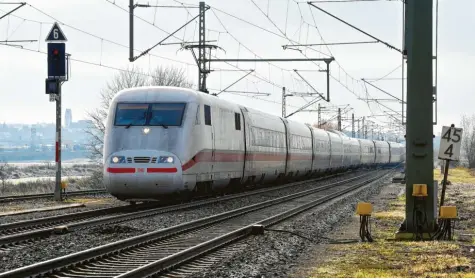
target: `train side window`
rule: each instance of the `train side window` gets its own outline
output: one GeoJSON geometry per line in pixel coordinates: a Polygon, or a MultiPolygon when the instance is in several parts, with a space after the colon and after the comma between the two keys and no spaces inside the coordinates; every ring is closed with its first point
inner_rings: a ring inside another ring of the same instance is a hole
{"type": "Polygon", "coordinates": [[[241,130],[240,114],[239,113],[235,113],[235,129],[237,130],[241,130]]]}
{"type": "Polygon", "coordinates": [[[208,105],[204,105],[204,111],[205,121],[205,125],[210,125],[211,127],[211,115],[210,106],[208,105]]]}

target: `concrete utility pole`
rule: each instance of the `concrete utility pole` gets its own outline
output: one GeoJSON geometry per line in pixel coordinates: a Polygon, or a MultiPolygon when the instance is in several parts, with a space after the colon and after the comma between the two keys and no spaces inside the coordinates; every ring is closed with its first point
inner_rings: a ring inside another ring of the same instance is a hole
{"type": "Polygon", "coordinates": [[[419,223],[423,228],[424,232],[434,232],[437,210],[437,183],[433,179],[433,109],[432,105],[433,99],[433,45],[432,41],[433,33],[433,0],[407,0],[405,6],[405,44],[404,51],[407,55],[407,115],[406,138],[406,218],[400,232],[415,234],[417,227],[414,221],[414,211],[416,210],[416,218],[421,211],[426,214],[427,222],[419,223]],[[425,184],[427,188],[427,198],[418,198],[412,196],[414,184],[425,184]]]}

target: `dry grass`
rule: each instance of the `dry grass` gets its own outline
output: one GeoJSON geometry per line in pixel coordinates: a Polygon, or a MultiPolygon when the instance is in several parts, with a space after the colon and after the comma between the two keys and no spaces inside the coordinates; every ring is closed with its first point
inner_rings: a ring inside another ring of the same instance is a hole
{"type": "MultiPolygon", "coordinates": [[[[330,277],[363,278],[386,277],[452,277],[474,278],[475,274],[474,266],[475,262],[475,253],[468,252],[467,245],[475,245],[475,236],[468,244],[458,241],[426,241],[422,242],[404,241],[394,241],[395,232],[404,218],[405,202],[405,197],[401,196],[388,204],[384,211],[373,213],[372,220],[374,243],[329,244],[324,255],[330,255],[310,273],[310,277],[330,277]]],[[[456,182],[470,183],[475,180],[466,169],[455,169],[450,172],[456,182]]],[[[469,232],[474,233],[475,229],[472,227],[475,208],[471,207],[467,208],[463,207],[464,214],[472,217],[468,220],[459,222],[468,226],[469,232]]],[[[447,191],[448,196],[454,196],[455,187],[450,187],[447,191]]],[[[469,196],[475,194],[475,187],[471,186],[470,194],[465,192],[469,196]]],[[[475,202],[470,198],[464,196],[464,200],[475,202]]],[[[468,203],[464,201],[462,205],[468,203]]],[[[460,227],[465,227],[461,224],[460,227]]]]}
{"type": "MultiPolygon", "coordinates": [[[[449,181],[453,183],[460,183],[475,184],[475,170],[469,169],[462,167],[459,167],[455,168],[449,169],[448,178],[449,181]]],[[[443,180],[443,176],[440,171],[440,168],[436,168],[438,169],[434,169],[434,180],[438,180],[439,181],[443,180]]]]}
{"type": "MultiPolygon", "coordinates": [[[[15,184],[11,183],[7,183],[3,186],[0,182],[0,196],[16,195],[35,194],[49,193],[54,192],[55,184],[55,180],[39,180],[33,181],[23,182],[15,184]]],[[[62,181],[67,181],[67,191],[85,190],[96,189],[100,189],[104,188],[102,181],[102,173],[98,171],[93,173],[90,177],[82,178],[69,178],[62,181]]]]}

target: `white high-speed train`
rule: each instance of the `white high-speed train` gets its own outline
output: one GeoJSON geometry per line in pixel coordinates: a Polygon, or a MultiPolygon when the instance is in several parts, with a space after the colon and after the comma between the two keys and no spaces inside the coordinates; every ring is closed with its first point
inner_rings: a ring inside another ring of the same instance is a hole
{"type": "Polygon", "coordinates": [[[405,160],[405,147],[400,143],[351,138],[337,131],[331,132],[311,127],[307,125],[245,107],[195,90],[172,87],[139,87],[119,91],[112,101],[106,124],[104,143],[104,183],[108,191],[118,199],[131,201],[163,199],[167,194],[176,194],[225,190],[228,186],[235,187],[306,178],[329,172],[336,172],[363,166],[399,164],[405,160]]]}

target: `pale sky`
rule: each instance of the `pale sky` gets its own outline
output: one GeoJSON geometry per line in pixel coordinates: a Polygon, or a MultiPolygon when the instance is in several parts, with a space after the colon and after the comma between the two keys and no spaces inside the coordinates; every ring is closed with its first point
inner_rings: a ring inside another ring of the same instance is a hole
{"type": "MultiPolygon", "coordinates": [[[[127,9],[129,0],[29,0],[27,5],[0,21],[0,40],[40,40],[32,43],[22,43],[23,49],[0,45],[0,78],[1,82],[0,123],[7,122],[26,123],[55,122],[55,104],[49,102],[44,83],[47,73],[46,46],[45,38],[54,21],[58,21],[68,40],[66,50],[73,58],[70,80],[63,85],[63,110],[71,107],[74,120],[86,118],[86,111],[96,108],[99,102],[99,92],[117,71],[111,68],[126,69],[134,64],[147,71],[158,65],[182,67],[196,85],[198,72],[190,51],[180,49],[180,45],[159,46],[133,63],[128,62],[129,22],[128,13],[119,8],[127,9]]],[[[315,46],[310,49],[301,47],[302,52],[281,48],[291,40],[296,44],[323,43],[315,25],[327,43],[373,40],[299,0],[207,0],[212,9],[206,12],[207,39],[215,41],[223,50],[213,51],[213,55],[222,58],[301,58],[309,57],[322,58],[329,54],[327,47],[315,46]]],[[[475,63],[475,35],[474,0],[439,0],[439,51],[438,114],[439,122],[434,131],[438,135],[441,125],[459,124],[461,114],[472,114],[475,97],[475,81],[472,68],[475,63]]],[[[331,65],[331,104],[321,101],[322,106],[340,106],[350,104],[356,117],[382,115],[381,109],[373,103],[369,106],[357,97],[367,96],[361,78],[372,79],[381,78],[397,68],[388,78],[394,79],[377,81],[373,84],[401,98],[401,58],[399,53],[381,44],[369,44],[329,46],[331,52],[336,59],[331,65]]],[[[226,93],[218,97],[281,116],[281,97],[282,85],[291,91],[312,92],[292,69],[307,70],[299,73],[320,92],[326,91],[325,76],[313,62],[287,62],[283,63],[212,63],[213,72],[208,76],[208,87],[212,93],[223,89],[247,73],[230,70],[255,68],[255,72],[228,89],[235,91],[269,92],[272,96],[255,98],[226,93]]],[[[320,7],[398,48],[402,48],[402,4],[399,0],[355,3],[319,3],[320,7]]],[[[136,8],[136,14],[148,22],[135,19],[135,49],[142,50],[149,48],[167,36],[161,29],[171,33],[197,14],[197,9],[136,8]]],[[[165,42],[197,41],[198,35],[196,23],[192,23],[165,42]]],[[[199,1],[149,0],[135,0],[135,3],[157,5],[198,5],[199,1]]],[[[301,122],[316,123],[317,113],[303,112],[290,117],[301,122]]],[[[300,97],[289,97],[287,113],[291,113],[306,102],[300,97]]],[[[390,98],[368,85],[368,94],[375,98],[390,98]]],[[[400,113],[402,107],[396,102],[382,102],[400,113]]],[[[16,6],[1,4],[0,15],[16,6]]],[[[389,123],[389,118],[376,117],[380,124],[389,123]]]]}

